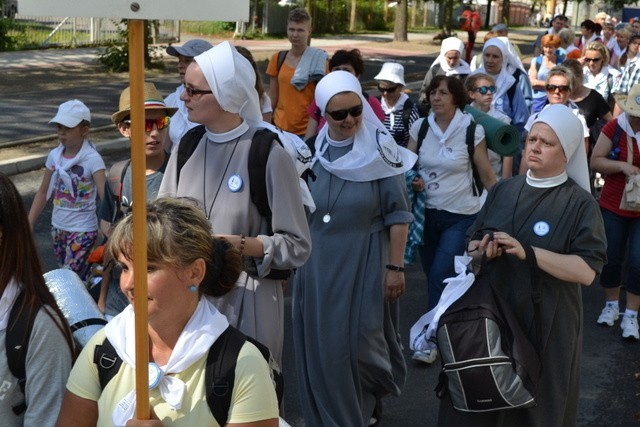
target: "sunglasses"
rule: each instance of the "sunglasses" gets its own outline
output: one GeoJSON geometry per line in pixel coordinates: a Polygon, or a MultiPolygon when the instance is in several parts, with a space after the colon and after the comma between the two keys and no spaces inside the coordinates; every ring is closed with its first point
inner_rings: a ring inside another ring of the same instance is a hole
{"type": "Polygon", "coordinates": [[[567,93],[571,90],[570,86],[566,85],[557,85],[547,84],[546,87],[546,91],[549,92],[554,92],[557,90],[561,93],[567,93]]]}
{"type": "Polygon", "coordinates": [[[382,93],[390,93],[395,91],[401,86],[399,85],[398,85],[390,87],[381,87],[379,84],[378,86],[378,90],[382,93]]]}
{"type": "MultiPolygon", "coordinates": [[[[164,116],[159,118],[153,119],[145,119],[145,132],[149,133],[153,130],[153,126],[156,126],[157,130],[161,130],[165,128],[169,125],[170,120],[170,116],[164,116]]],[[[122,121],[127,125],[131,125],[131,121],[130,119],[122,121]]]]}
{"type": "Polygon", "coordinates": [[[214,93],[210,90],[205,90],[195,89],[190,87],[185,84],[184,85],[185,91],[189,97],[193,97],[195,95],[199,95],[210,94],[214,93]]]}
{"type": "Polygon", "coordinates": [[[331,111],[326,111],[327,114],[337,121],[345,120],[349,114],[354,118],[358,117],[362,114],[363,110],[363,105],[358,105],[353,107],[346,109],[331,111]]]}
{"type": "Polygon", "coordinates": [[[480,93],[481,95],[485,95],[490,92],[491,94],[496,93],[497,89],[498,88],[494,85],[490,85],[492,86],[482,86],[474,88],[474,91],[480,93]]]}
{"type": "Polygon", "coordinates": [[[584,60],[586,62],[598,62],[603,58],[601,57],[593,58],[589,58],[585,57],[584,60]]]}

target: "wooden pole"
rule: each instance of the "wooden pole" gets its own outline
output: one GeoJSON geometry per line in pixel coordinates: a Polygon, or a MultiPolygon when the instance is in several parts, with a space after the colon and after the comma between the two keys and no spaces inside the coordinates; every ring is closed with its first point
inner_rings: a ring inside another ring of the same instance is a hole
{"type": "Polygon", "coordinates": [[[133,240],[135,333],[136,343],[135,347],[136,399],[136,418],[142,420],[148,420],[150,416],[150,411],[148,387],[148,364],[149,358],[147,296],[147,241],[146,208],[146,184],[145,179],[146,171],[144,123],[145,119],[144,102],[144,20],[129,20],[129,57],[131,113],[131,160],[133,211],[133,240]]]}

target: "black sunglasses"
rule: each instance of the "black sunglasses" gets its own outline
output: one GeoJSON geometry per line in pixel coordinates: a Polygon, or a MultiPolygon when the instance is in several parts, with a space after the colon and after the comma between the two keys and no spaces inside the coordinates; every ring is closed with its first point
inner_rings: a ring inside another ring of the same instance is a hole
{"type": "Polygon", "coordinates": [[[603,57],[593,58],[589,58],[585,57],[584,60],[586,62],[599,62],[602,58],[603,57]]]}
{"type": "Polygon", "coordinates": [[[554,92],[557,90],[561,92],[562,93],[566,93],[570,91],[570,86],[566,85],[557,85],[547,84],[546,87],[546,91],[549,92],[554,92]]]}
{"type": "Polygon", "coordinates": [[[185,84],[184,85],[185,91],[189,97],[193,97],[195,95],[211,94],[214,93],[210,90],[205,90],[195,89],[190,87],[185,84]]]}
{"type": "Polygon", "coordinates": [[[395,91],[401,86],[399,85],[398,85],[390,87],[381,87],[379,84],[378,86],[378,90],[382,93],[390,93],[395,91]]]}
{"type": "Polygon", "coordinates": [[[490,85],[492,86],[482,86],[474,88],[474,90],[482,95],[486,95],[488,92],[495,93],[496,93],[497,89],[498,88],[494,85],[490,85]]]}
{"type": "Polygon", "coordinates": [[[349,114],[354,118],[358,117],[362,114],[363,110],[363,105],[358,105],[350,108],[332,111],[326,111],[327,114],[337,121],[345,120],[349,114]]]}

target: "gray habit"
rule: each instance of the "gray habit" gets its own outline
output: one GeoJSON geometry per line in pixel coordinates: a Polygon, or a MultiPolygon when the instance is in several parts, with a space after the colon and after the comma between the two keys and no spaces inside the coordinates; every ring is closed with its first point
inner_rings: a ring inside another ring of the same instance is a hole
{"type": "MultiPolygon", "coordinates": [[[[296,365],[300,385],[299,390],[306,426],[367,426],[377,399],[389,394],[399,395],[405,381],[406,367],[401,349],[398,331],[398,303],[387,304],[384,300],[384,284],[389,244],[389,226],[396,224],[406,224],[412,221],[403,175],[367,182],[345,181],[327,172],[318,161],[312,169],[318,178],[308,183],[318,209],[309,218],[314,250],[308,261],[295,274],[293,294],[293,318],[296,365]],[[331,218],[329,223],[323,222],[323,218],[329,211],[331,218]]],[[[352,148],[348,147],[329,147],[327,152],[334,160],[352,148]]]]}
{"type": "Polygon", "coordinates": [[[275,360],[281,365],[284,330],[284,307],[281,281],[264,278],[272,268],[291,269],[301,266],[309,255],[311,248],[309,232],[299,188],[298,176],[291,158],[281,146],[274,144],[268,159],[265,177],[268,199],[273,214],[271,224],[274,234],[268,236],[268,222],[260,214],[251,200],[249,188],[248,156],[254,129],[250,129],[238,139],[220,143],[208,140],[205,134],[194,152],[181,170],[179,182],[176,186],[177,156],[171,155],[159,193],[159,197],[192,197],[201,203],[210,221],[215,234],[245,235],[259,238],[264,245],[264,258],[255,258],[258,276],[252,276],[243,271],[235,289],[223,297],[212,299],[218,310],[227,316],[229,323],[268,346],[275,360]],[[236,188],[230,178],[236,175],[234,184],[241,182],[239,190],[234,192],[236,188]]]}
{"type": "MultiPolygon", "coordinates": [[[[539,382],[536,397],[537,406],[532,408],[471,415],[455,412],[448,397],[441,402],[438,424],[444,426],[571,426],[576,424],[582,344],[583,314],[580,284],[563,281],[539,270],[541,297],[540,307],[543,351],[542,358],[542,376],[539,382]]],[[[599,275],[606,260],[606,239],[599,207],[591,195],[571,180],[553,188],[534,188],[527,184],[523,175],[498,183],[491,191],[469,234],[479,229],[492,227],[512,235],[520,242],[561,254],[572,254],[580,257],[599,275]]],[[[525,262],[513,256],[505,254],[491,262],[498,262],[496,283],[511,304],[524,331],[528,331],[531,341],[535,338],[530,282],[525,262]]]]}

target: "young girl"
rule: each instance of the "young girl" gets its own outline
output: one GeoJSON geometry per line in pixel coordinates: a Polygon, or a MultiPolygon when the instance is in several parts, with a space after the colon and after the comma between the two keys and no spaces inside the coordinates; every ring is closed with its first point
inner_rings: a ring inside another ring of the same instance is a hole
{"type": "Polygon", "coordinates": [[[62,268],[70,268],[84,280],[88,269],[87,258],[97,239],[98,222],[96,212],[96,192],[102,200],[105,186],[105,164],[95,147],[87,138],[91,119],[89,110],[80,100],[71,100],[60,105],[57,114],[49,123],[57,126],[60,145],[50,152],[45,164],[46,170],[41,184],[34,198],[29,214],[29,223],[33,228],[48,199],[53,195],[52,232],[54,251],[58,265],[62,268]]]}
{"type": "MultiPolygon", "coordinates": [[[[465,81],[465,87],[471,102],[470,106],[508,124],[512,121],[506,114],[492,107],[493,96],[497,90],[495,80],[489,75],[482,73],[469,75],[465,81]]],[[[492,168],[498,180],[503,179],[509,179],[512,175],[512,171],[513,157],[503,157],[488,148],[488,153],[492,168]]]]}

